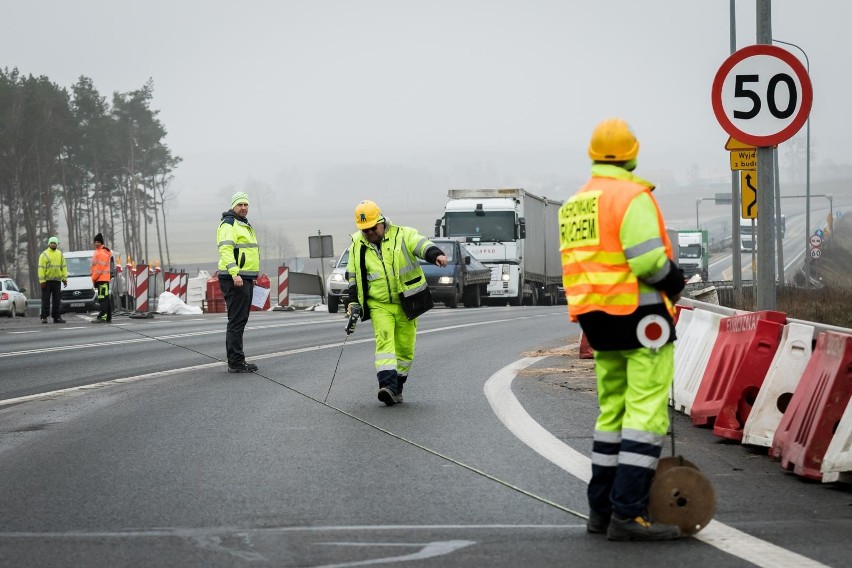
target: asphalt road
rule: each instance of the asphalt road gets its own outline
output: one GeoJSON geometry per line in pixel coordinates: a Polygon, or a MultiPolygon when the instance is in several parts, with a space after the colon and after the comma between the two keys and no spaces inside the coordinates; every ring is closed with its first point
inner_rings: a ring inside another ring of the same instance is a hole
{"type": "Polygon", "coordinates": [[[224,362],[224,319],[221,315],[161,316],[141,321],[117,316],[112,326],[91,326],[85,316],[67,316],[69,325],[39,324],[35,317],[0,322],[0,566],[508,566],[784,566],[846,566],[852,515],[852,493],[846,486],[824,486],[789,475],[761,452],[721,441],[678,415],[674,422],[678,450],[708,474],[718,495],[715,521],[695,537],[667,543],[613,543],[585,532],[587,458],[596,408],[590,363],[572,356],[578,329],[568,322],[563,306],[432,310],[420,319],[416,359],[402,405],[387,408],[376,400],[371,326],[362,323],[343,346],[343,317],[320,312],[253,312],[246,333],[247,354],[260,368],[258,374],[227,374],[224,362]]]}

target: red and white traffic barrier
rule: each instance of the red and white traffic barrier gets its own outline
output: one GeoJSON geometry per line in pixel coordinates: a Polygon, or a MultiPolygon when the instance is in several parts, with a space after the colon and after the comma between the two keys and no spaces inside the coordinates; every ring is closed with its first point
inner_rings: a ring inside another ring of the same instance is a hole
{"type": "Polygon", "coordinates": [[[278,305],[284,307],[289,306],[289,268],[285,265],[278,268],[278,305]]]}
{"type": "Polygon", "coordinates": [[[150,273],[148,265],[137,265],[134,271],[130,273],[135,277],[130,279],[134,281],[133,297],[135,298],[136,311],[141,312],[145,312],[149,311],[149,300],[148,296],[149,284],[149,277],[150,273]]]}

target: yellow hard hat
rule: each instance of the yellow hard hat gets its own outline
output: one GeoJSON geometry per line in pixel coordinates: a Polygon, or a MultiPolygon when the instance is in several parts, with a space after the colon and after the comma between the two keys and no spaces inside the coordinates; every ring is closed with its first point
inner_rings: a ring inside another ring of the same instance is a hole
{"type": "Polygon", "coordinates": [[[375,202],[368,200],[359,202],[355,209],[355,221],[356,227],[360,230],[371,228],[384,220],[379,207],[375,202]]]}
{"type": "Polygon", "coordinates": [[[600,122],[593,131],[588,150],[588,154],[593,161],[602,162],[624,162],[635,159],[638,154],[639,144],[627,123],[621,119],[611,118],[600,122]]]}

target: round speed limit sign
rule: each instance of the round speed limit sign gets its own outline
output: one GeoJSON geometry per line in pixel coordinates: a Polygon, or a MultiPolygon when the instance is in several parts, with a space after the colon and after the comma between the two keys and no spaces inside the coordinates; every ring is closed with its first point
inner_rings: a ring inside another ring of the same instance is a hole
{"type": "Polygon", "coordinates": [[[810,111],[813,97],[812,86],[806,69],[793,54],[777,46],[760,44],[749,46],[733,53],[719,68],[713,82],[711,96],[714,113],[722,128],[732,137],[738,141],[758,147],[774,146],[789,139],[804,125],[810,111]]]}

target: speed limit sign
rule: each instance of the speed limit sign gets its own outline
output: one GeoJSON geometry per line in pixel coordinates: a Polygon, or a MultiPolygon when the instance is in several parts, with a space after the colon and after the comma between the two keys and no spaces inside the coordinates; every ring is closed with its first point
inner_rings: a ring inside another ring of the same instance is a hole
{"type": "Polygon", "coordinates": [[[723,129],[732,137],[741,142],[758,147],[774,146],[789,139],[804,125],[810,111],[813,97],[812,86],[806,69],[793,54],[777,46],[760,44],[746,47],[730,55],[719,68],[714,79],[711,92],[712,105],[716,117],[723,129]]]}

